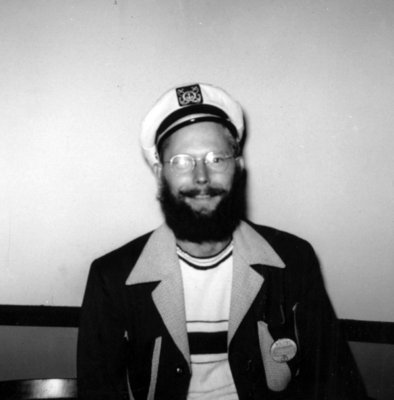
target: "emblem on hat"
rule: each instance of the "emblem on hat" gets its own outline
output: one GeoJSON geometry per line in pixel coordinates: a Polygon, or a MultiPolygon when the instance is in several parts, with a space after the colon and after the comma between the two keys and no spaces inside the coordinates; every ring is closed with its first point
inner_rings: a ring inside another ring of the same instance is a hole
{"type": "Polygon", "coordinates": [[[196,85],[187,86],[178,88],[176,88],[176,95],[177,93],[178,102],[181,107],[196,104],[202,104],[203,100],[203,99],[200,87],[197,83],[196,85]]]}
{"type": "Polygon", "coordinates": [[[282,363],[289,361],[294,358],[297,351],[297,347],[296,343],[292,340],[288,338],[283,338],[274,342],[271,347],[270,351],[272,359],[277,362],[282,363]]]}

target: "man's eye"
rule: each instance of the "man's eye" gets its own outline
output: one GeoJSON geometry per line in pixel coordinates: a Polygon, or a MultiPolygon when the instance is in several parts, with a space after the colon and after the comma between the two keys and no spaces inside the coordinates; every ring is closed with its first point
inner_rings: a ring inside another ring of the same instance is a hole
{"type": "Polygon", "coordinates": [[[191,158],[183,157],[175,157],[173,160],[173,165],[178,168],[186,168],[190,166],[192,162],[190,159],[191,158]]]}
{"type": "Polygon", "coordinates": [[[211,163],[215,164],[219,164],[223,162],[224,160],[225,159],[221,156],[213,156],[211,159],[211,163]]]}

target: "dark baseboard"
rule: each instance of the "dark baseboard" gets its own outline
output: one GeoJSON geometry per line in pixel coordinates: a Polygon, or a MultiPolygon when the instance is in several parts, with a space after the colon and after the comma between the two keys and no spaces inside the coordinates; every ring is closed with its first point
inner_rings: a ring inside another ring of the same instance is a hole
{"type": "MultiPolygon", "coordinates": [[[[17,326],[57,327],[79,327],[79,317],[80,307],[44,306],[5,305],[0,305],[0,325],[17,326]]],[[[343,319],[340,320],[341,327],[345,336],[348,341],[365,342],[394,344],[394,322],[380,322],[343,319]]]]}
{"type": "Polygon", "coordinates": [[[47,306],[36,306],[14,305],[0,305],[0,325],[23,326],[50,327],[79,327],[79,317],[80,307],[47,306]]]}
{"type": "Polygon", "coordinates": [[[342,329],[347,340],[351,341],[362,342],[370,342],[377,343],[394,344],[394,322],[389,322],[367,321],[357,320],[341,319],[340,322],[342,329]]]}

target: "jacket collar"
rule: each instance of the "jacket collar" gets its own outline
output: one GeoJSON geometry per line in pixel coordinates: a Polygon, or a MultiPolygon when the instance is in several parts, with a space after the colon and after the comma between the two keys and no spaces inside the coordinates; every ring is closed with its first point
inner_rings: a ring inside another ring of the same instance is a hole
{"type": "Polygon", "coordinates": [[[285,264],[268,242],[248,224],[242,220],[239,226],[234,233],[234,247],[239,254],[239,255],[247,264],[251,265],[256,264],[267,265],[280,268],[284,268],[285,264]]]}
{"type": "MultiPolygon", "coordinates": [[[[169,277],[174,273],[174,266],[178,264],[178,259],[176,251],[176,241],[173,232],[169,229],[167,225],[163,224],[156,230],[152,234],[144,248],[135,266],[126,281],[126,285],[131,285],[141,283],[156,282],[169,277]]],[[[248,224],[242,220],[239,226],[234,233],[234,250],[244,262],[250,265],[256,264],[274,266],[272,267],[284,268],[285,264],[269,243],[248,224]]]]}
{"type": "Polygon", "coordinates": [[[174,273],[174,266],[178,264],[178,259],[176,251],[176,243],[174,235],[167,225],[163,224],[152,233],[145,246],[132,271],[126,281],[126,285],[130,285],[142,283],[155,282],[160,281],[169,277],[174,273]]]}
{"type": "MultiPolygon", "coordinates": [[[[162,225],[151,235],[133,269],[126,281],[126,285],[133,285],[151,282],[160,282],[152,293],[153,300],[167,328],[186,360],[190,363],[190,357],[187,336],[182,278],[176,251],[176,241],[173,233],[166,225],[162,225]]],[[[284,268],[285,264],[267,241],[248,224],[242,221],[234,233],[233,238],[234,247],[233,254],[233,276],[228,342],[232,340],[244,316],[249,309],[264,281],[264,277],[249,266],[266,265],[280,268],[284,268]]]]}
{"type": "Polygon", "coordinates": [[[265,239],[259,234],[247,223],[242,222],[234,233],[233,238],[234,242],[233,261],[233,277],[230,310],[230,316],[228,332],[228,345],[229,345],[244,317],[255,299],[263,284],[264,280],[260,270],[265,265],[284,269],[285,265],[279,256],[265,239]],[[251,268],[252,264],[254,268],[251,268]]]}

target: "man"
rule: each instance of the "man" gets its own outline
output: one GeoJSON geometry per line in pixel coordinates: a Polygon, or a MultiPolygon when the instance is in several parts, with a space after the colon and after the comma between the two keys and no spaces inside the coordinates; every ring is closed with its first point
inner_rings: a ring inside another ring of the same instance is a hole
{"type": "Polygon", "coordinates": [[[363,399],[365,395],[362,383],[348,347],[339,332],[338,323],[326,293],[316,257],[310,245],[302,239],[269,227],[255,225],[245,220],[245,175],[242,151],[244,121],[241,107],[224,90],[205,84],[195,84],[169,90],[155,105],[144,120],[141,138],[143,151],[156,176],[165,223],[157,229],[96,260],[91,267],[82,308],[78,347],[79,398],[88,399],[298,399],[363,399]]]}

